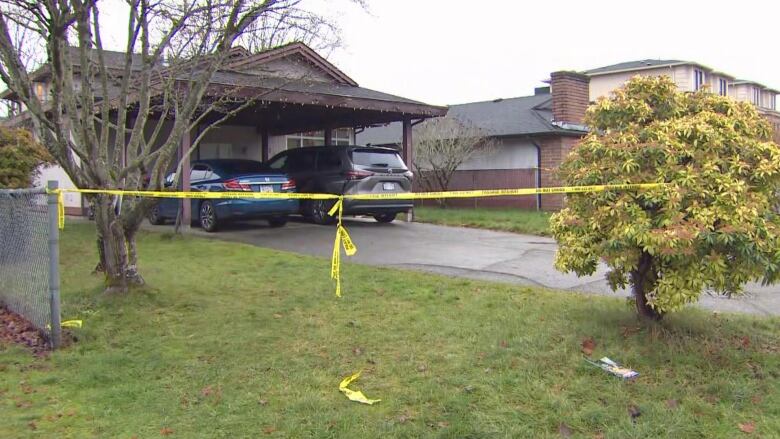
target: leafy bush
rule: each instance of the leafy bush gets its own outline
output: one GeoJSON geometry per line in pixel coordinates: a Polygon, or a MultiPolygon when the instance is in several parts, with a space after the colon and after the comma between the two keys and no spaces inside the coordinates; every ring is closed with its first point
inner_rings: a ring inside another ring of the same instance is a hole
{"type": "Polygon", "coordinates": [[[770,141],[770,126],[752,105],[716,95],[705,90],[693,93],[679,92],[673,82],[665,77],[635,77],[609,98],[601,99],[589,109],[586,122],[592,130],[562,163],[560,174],[566,185],[618,184],[656,182],[669,184],[661,188],[637,192],[617,191],[570,195],[566,208],[551,218],[551,230],[560,245],[555,266],[562,271],[592,275],[601,259],[611,268],[608,279],[613,290],[630,285],[633,289],[638,313],[655,318],[697,300],[704,289],[726,294],[739,294],[744,283],[754,280],[775,281],[780,265],[780,224],[777,213],[777,197],[780,181],[780,146],[770,141]]]}
{"type": "Polygon", "coordinates": [[[40,165],[54,161],[43,145],[36,141],[29,131],[22,129],[12,129],[0,127],[0,188],[23,188],[32,186],[35,176],[40,165]]]}

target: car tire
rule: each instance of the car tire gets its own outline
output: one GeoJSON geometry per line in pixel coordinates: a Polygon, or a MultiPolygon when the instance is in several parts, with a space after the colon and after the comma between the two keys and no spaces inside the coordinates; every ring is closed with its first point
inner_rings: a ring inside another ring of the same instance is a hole
{"type": "Polygon", "coordinates": [[[273,217],[275,218],[270,218],[268,221],[270,227],[275,228],[282,227],[286,225],[288,221],[289,220],[285,217],[273,217]]]}
{"type": "Polygon", "coordinates": [[[201,228],[205,231],[210,233],[218,231],[218,220],[216,210],[212,202],[210,201],[203,201],[199,208],[199,221],[201,228]]]}
{"type": "Polygon", "coordinates": [[[161,225],[165,223],[165,219],[160,216],[159,206],[153,206],[151,210],[149,212],[147,216],[147,218],[152,225],[161,225]]]}
{"type": "Polygon", "coordinates": [[[384,223],[390,223],[394,221],[396,219],[397,213],[387,213],[385,214],[372,215],[377,222],[384,223]]]}
{"type": "Polygon", "coordinates": [[[329,215],[328,213],[335,203],[333,200],[312,200],[309,204],[309,208],[308,215],[314,223],[322,225],[327,225],[335,223],[336,219],[335,217],[329,215]]]}

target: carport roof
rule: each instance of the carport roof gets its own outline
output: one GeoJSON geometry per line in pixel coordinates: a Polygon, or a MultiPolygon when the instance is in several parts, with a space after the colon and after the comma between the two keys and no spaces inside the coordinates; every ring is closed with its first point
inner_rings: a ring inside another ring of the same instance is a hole
{"type": "Polygon", "coordinates": [[[410,119],[421,119],[446,115],[447,107],[430,105],[422,102],[362,87],[303,43],[293,43],[256,54],[239,54],[224,68],[214,73],[207,95],[212,97],[231,96],[254,99],[257,103],[234,117],[232,123],[245,124],[267,129],[271,134],[282,134],[334,127],[360,127],[410,119]]]}
{"type": "MultiPolygon", "coordinates": [[[[242,48],[231,49],[230,59],[224,68],[214,73],[205,98],[218,99],[224,97],[255,100],[256,104],[234,117],[232,122],[264,128],[275,135],[333,127],[358,127],[408,119],[419,119],[442,116],[448,112],[446,107],[436,106],[374,90],[361,87],[355,81],[303,43],[295,42],[253,54],[242,48]]],[[[111,65],[125,54],[117,52],[109,52],[111,65]]],[[[185,86],[189,78],[183,73],[177,80],[185,86]]],[[[6,123],[13,123],[28,116],[26,112],[6,123]]],[[[13,97],[6,91],[0,99],[8,99],[13,97]]]]}
{"type": "MultiPolygon", "coordinates": [[[[249,73],[230,71],[217,71],[211,80],[212,84],[238,87],[244,89],[256,89],[264,91],[275,90],[282,92],[304,93],[310,95],[317,95],[361,99],[391,103],[421,106],[418,110],[421,114],[430,115],[438,115],[442,111],[446,112],[446,108],[430,105],[414,100],[366,88],[346,84],[304,80],[293,80],[282,78],[264,77],[249,73]]],[[[263,97],[262,100],[275,100],[263,97]]]]}

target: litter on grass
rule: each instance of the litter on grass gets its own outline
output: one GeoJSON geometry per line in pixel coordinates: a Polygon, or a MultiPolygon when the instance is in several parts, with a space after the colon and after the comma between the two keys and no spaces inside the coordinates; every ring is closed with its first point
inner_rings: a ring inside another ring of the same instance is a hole
{"type": "Polygon", "coordinates": [[[355,391],[348,388],[350,383],[355,380],[359,377],[361,372],[358,372],[354,374],[343,379],[339,385],[339,389],[348,399],[365,404],[372,405],[380,401],[382,401],[378,399],[369,399],[360,391],[355,391]]]}
{"type": "Polygon", "coordinates": [[[595,361],[585,358],[585,361],[613,375],[623,379],[632,379],[640,375],[637,371],[624,367],[607,357],[604,357],[599,360],[595,361]]]}

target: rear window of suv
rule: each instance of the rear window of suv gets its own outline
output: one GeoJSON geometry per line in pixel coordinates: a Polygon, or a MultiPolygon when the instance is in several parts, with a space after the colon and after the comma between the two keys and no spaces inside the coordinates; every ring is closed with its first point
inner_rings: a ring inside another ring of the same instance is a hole
{"type": "Polygon", "coordinates": [[[371,149],[355,149],[350,152],[352,162],[357,165],[372,167],[405,168],[404,164],[398,153],[390,151],[371,149]]]}

